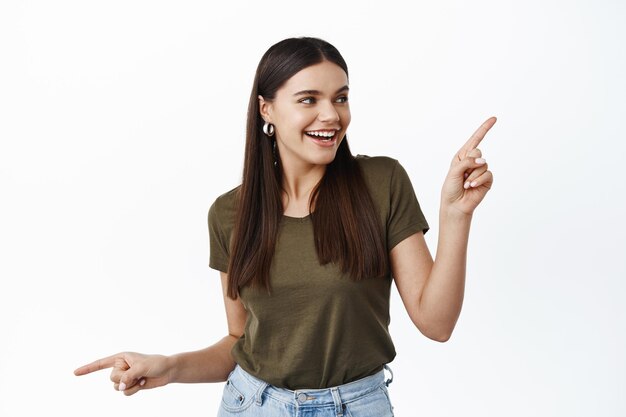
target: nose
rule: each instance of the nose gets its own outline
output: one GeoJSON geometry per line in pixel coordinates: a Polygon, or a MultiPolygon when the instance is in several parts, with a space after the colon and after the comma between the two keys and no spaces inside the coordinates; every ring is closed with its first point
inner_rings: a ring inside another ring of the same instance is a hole
{"type": "Polygon", "coordinates": [[[318,119],[322,122],[338,122],[340,119],[339,115],[332,103],[325,101],[324,102],[321,107],[318,115],[318,119]]]}

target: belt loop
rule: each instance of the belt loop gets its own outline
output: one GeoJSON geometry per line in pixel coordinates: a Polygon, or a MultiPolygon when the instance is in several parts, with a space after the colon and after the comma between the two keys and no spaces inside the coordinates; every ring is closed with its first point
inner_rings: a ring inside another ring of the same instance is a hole
{"type": "Polygon", "coordinates": [[[262,395],[264,391],[268,386],[268,383],[264,382],[263,381],[255,393],[256,403],[259,406],[263,405],[262,404],[262,395]]]}
{"type": "Polygon", "coordinates": [[[338,389],[337,387],[333,387],[332,389],[331,387],[331,394],[332,394],[335,406],[336,417],[343,417],[343,406],[341,398],[339,394],[338,389]]]}
{"type": "Polygon", "coordinates": [[[386,380],[385,383],[385,384],[387,387],[392,383],[393,379],[393,372],[389,366],[385,364],[384,367],[384,369],[388,370],[390,372],[391,376],[391,378],[386,380]]]}

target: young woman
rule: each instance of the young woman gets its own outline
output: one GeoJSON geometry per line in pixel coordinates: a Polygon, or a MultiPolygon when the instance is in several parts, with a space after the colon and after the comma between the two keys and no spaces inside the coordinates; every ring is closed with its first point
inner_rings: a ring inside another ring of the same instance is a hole
{"type": "Polygon", "coordinates": [[[217,198],[209,210],[210,266],[220,271],[229,332],[222,340],[203,350],[166,356],[122,352],[76,369],[76,376],[111,367],[114,388],[128,395],[174,382],[225,382],[220,416],[393,416],[384,371],[396,355],[388,330],[390,286],[393,278],[413,324],[428,338],[442,342],[448,340],[459,316],[463,300],[467,246],[472,213],[492,185],[492,175],[477,146],[496,121],[493,117],[484,122],[453,158],[441,195],[439,239],[435,263],[423,238],[429,229],[406,172],[394,158],[351,155],[346,135],[350,122],[348,69],[340,54],[331,44],[316,38],[289,38],[274,45],[261,57],[249,102],[243,184],[217,198]]]}

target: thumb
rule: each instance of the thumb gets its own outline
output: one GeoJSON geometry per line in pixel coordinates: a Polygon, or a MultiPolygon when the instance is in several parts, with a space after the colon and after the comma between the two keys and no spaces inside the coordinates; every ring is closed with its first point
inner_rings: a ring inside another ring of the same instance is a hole
{"type": "Polygon", "coordinates": [[[141,377],[133,386],[126,388],[127,389],[122,392],[126,396],[130,396],[136,393],[140,390],[148,388],[152,388],[147,384],[147,378],[145,377],[141,377]]]}
{"type": "Polygon", "coordinates": [[[119,391],[125,391],[140,383],[140,379],[146,375],[144,374],[148,371],[144,364],[140,363],[136,363],[123,374],[120,379],[119,387],[119,391]]]}
{"type": "Polygon", "coordinates": [[[485,159],[481,157],[477,158],[473,157],[467,157],[450,168],[450,173],[453,178],[459,178],[466,179],[468,175],[465,175],[467,172],[482,166],[485,165],[486,161],[485,159]]]}

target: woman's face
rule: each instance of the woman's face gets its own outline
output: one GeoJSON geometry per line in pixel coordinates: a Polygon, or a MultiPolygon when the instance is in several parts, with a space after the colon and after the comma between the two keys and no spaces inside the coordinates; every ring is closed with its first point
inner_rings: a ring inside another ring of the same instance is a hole
{"type": "Polygon", "coordinates": [[[261,114],[264,120],[274,124],[277,144],[283,169],[307,169],[314,165],[326,165],[333,161],[338,147],[344,137],[351,119],[348,101],[348,77],[341,67],[329,61],[324,61],[301,70],[295,74],[276,92],[275,98],[271,103],[259,97],[261,114]]]}

